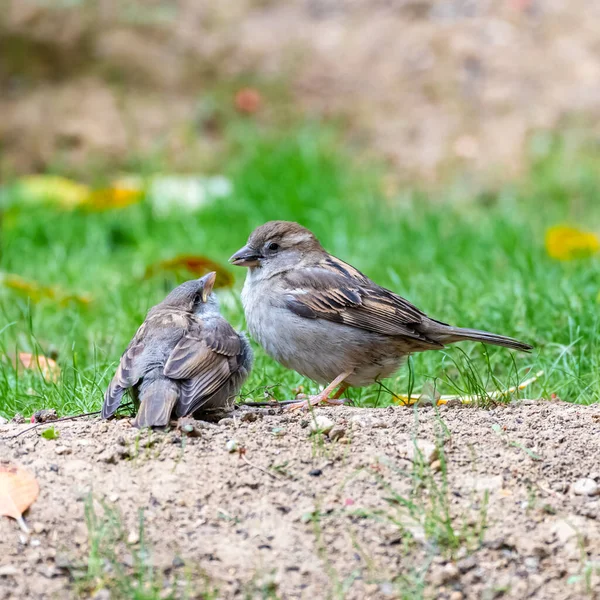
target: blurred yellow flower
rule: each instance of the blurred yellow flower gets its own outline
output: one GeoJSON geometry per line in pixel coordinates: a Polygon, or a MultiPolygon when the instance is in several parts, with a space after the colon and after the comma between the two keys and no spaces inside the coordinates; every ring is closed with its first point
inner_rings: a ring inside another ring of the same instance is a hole
{"type": "Polygon", "coordinates": [[[83,204],[84,208],[91,211],[99,211],[117,209],[123,208],[136,203],[140,202],[143,196],[143,190],[130,187],[111,187],[113,188],[100,189],[90,192],[83,204]]]}
{"type": "Polygon", "coordinates": [[[30,298],[32,302],[36,303],[46,299],[52,300],[61,306],[65,306],[71,302],[74,302],[85,305],[89,304],[92,300],[91,296],[86,293],[71,293],[57,286],[50,286],[44,285],[36,281],[25,279],[18,275],[9,273],[0,273],[0,284],[9,289],[25,297],[30,298]]]}
{"type": "Polygon", "coordinates": [[[589,256],[600,251],[600,237],[592,232],[586,232],[572,227],[564,226],[555,226],[548,229],[546,233],[545,242],[547,252],[550,257],[559,260],[570,260],[589,256]]]}
{"type": "Polygon", "coordinates": [[[37,204],[52,204],[64,209],[72,209],[80,205],[85,202],[90,192],[89,187],[64,177],[51,175],[32,175],[21,178],[18,183],[20,194],[26,203],[37,204]]]}

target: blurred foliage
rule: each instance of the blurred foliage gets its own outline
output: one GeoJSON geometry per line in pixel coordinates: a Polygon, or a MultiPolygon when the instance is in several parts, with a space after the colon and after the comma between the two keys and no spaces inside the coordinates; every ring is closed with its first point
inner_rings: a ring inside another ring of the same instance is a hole
{"type": "MultiPolygon", "coordinates": [[[[1,413],[9,417],[18,411],[28,414],[40,408],[56,408],[63,414],[98,408],[120,355],[151,306],[161,300],[176,282],[166,277],[143,278],[148,266],[192,253],[223,265],[257,225],[274,218],[296,220],[313,230],[328,250],[348,261],[381,284],[399,292],[434,317],[444,321],[515,336],[536,345],[533,355],[516,355],[504,349],[472,344],[414,356],[406,368],[384,385],[349,392],[362,405],[384,405],[393,402],[387,389],[399,394],[419,390],[429,380],[440,393],[471,395],[511,388],[542,369],[546,374],[524,391],[530,397],[557,395],[566,400],[587,403],[600,400],[599,288],[600,262],[596,256],[558,262],[548,256],[545,246],[546,228],[564,222],[600,231],[590,171],[581,168],[576,176],[545,164],[561,165],[559,145],[538,156],[530,178],[520,185],[511,184],[459,201],[472,193],[462,184],[434,193],[408,189],[390,192],[383,166],[357,161],[333,131],[312,125],[271,135],[244,119],[228,127],[228,144],[234,149],[221,174],[232,183],[231,193],[195,208],[158,214],[146,200],[115,211],[90,212],[24,204],[4,216],[1,251],[1,270],[29,281],[66,290],[84,290],[95,299],[88,307],[74,301],[61,308],[52,295],[41,295],[36,304],[9,285],[0,294],[0,305],[6,325],[0,332],[0,347],[5,354],[23,351],[43,355],[54,349],[61,372],[59,382],[47,381],[36,372],[18,372],[7,362],[0,373],[1,413]],[[563,194],[563,179],[570,179],[569,195],[563,194]]],[[[280,366],[256,349],[256,366],[242,394],[258,399],[267,391],[285,399],[301,383],[311,393],[317,386],[280,366]]],[[[219,291],[223,313],[237,329],[245,326],[238,292],[245,271],[226,266],[227,273],[237,281],[236,289],[219,291]]],[[[137,172],[149,176],[155,167],[147,166],[137,172]]],[[[598,158],[587,163],[595,170],[598,158]]]]}

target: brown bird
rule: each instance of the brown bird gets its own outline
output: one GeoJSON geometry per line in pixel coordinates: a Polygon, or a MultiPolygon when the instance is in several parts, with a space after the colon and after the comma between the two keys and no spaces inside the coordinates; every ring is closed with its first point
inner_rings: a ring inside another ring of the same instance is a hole
{"type": "Polygon", "coordinates": [[[162,302],[151,309],[121,358],[117,371],[106,392],[102,412],[102,418],[110,418],[119,407],[124,392],[128,389],[139,407],[133,426],[138,427],[167,426],[174,410],[178,418],[199,412],[204,416],[219,416],[231,409],[234,399],[248,375],[252,365],[252,351],[244,335],[238,334],[220,314],[216,296],[212,292],[216,276],[214,271],[197,280],[187,281],[173,290],[162,302]]]}
{"type": "Polygon", "coordinates": [[[247,244],[229,259],[233,264],[249,268],[242,294],[242,299],[250,333],[269,355],[285,366],[327,387],[309,401],[312,405],[329,400],[334,388],[341,386],[332,399],[339,398],[346,388],[366,386],[392,375],[409,353],[443,348],[448,344],[467,340],[477,341],[523,351],[531,350],[532,346],[511,338],[483,331],[454,327],[431,318],[399,295],[376,284],[352,266],[327,253],[311,231],[294,222],[272,221],[257,228],[250,236],[247,244]]]}

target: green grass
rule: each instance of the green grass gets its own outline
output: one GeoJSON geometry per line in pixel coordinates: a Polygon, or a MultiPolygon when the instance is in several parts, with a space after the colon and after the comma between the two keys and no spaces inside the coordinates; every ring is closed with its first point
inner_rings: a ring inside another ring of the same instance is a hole
{"type": "MultiPolygon", "coordinates": [[[[547,257],[543,243],[546,226],[567,221],[600,231],[598,157],[589,152],[582,159],[567,146],[542,137],[533,144],[534,165],[526,182],[481,194],[462,184],[430,194],[406,189],[389,198],[382,193],[382,166],[361,163],[337,142],[335,135],[311,125],[275,136],[264,134],[247,124],[229,131],[230,157],[219,170],[232,180],[235,192],[195,213],[156,218],[147,202],[118,211],[90,214],[35,207],[10,209],[2,216],[1,270],[69,290],[90,292],[94,299],[90,306],[59,306],[49,299],[35,303],[9,289],[0,290],[0,351],[6,356],[19,351],[57,353],[62,372],[58,383],[46,382],[38,372],[17,373],[6,358],[0,369],[0,414],[10,418],[17,412],[29,415],[39,408],[56,408],[63,415],[98,409],[120,355],[151,306],[163,298],[174,281],[141,279],[146,265],[183,253],[202,254],[223,263],[244,243],[251,229],[269,219],[295,219],[313,230],[327,249],[444,322],[507,334],[534,343],[535,351],[530,355],[469,343],[443,351],[415,355],[410,366],[384,384],[392,391],[406,393],[410,386],[419,391],[426,381],[433,381],[440,393],[505,389],[543,368],[545,375],[523,393],[528,397],[548,397],[553,393],[570,402],[589,403],[600,401],[600,345],[597,334],[600,324],[600,257],[561,263],[547,257]]],[[[256,364],[243,394],[261,400],[264,386],[272,386],[277,398],[291,397],[293,388],[301,384],[314,393],[316,385],[281,367],[256,348],[256,364]]],[[[245,272],[234,268],[236,288],[219,292],[224,314],[236,328],[245,328],[239,293],[245,272]]],[[[383,406],[391,402],[390,393],[376,385],[349,393],[360,406],[383,406]]],[[[168,169],[155,161],[153,170],[168,169]]],[[[9,191],[4,198],[14,203],[9,191]]]]}
{"type": "Polygon", "coordinates": [[[145,522],[143,511],[139,512],[137,529],[128,534],[121,515],[115,508],[104,502],[100,502],[89,496],[86,501],[85,510],[85,520],[88,531],[88,543],[87,554],[84,562],[75,561],[68,567],[74,588],[80,597],[93,596],[98,590],[107,590],[111,598],[127,600],[169,600],[195,598],[210,600],[218,598],[218,592],[203,573],[193,573],[190,567],[168,569],[165,571],[152,565],[152,548],[145,537],[145,522]]]}

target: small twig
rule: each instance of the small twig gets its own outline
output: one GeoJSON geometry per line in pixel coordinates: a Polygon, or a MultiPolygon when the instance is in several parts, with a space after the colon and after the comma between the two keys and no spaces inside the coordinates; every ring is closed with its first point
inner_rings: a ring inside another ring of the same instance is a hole
{"type": "Polygon", "coordinates": [[[279,475],[277,475],[266,469],[249,461],[245,455],[241,454],[241,458],[243,459],[246,464],[253,468],[257,469],[262,472],[276,479],[280,479],[279,475]]]}
{"type": "Polygon", "coordinates": [[[257,402],[251,401],[246,401],[238,403],[238,405],[253,407],[265,407],[276,408],[279,406],[292,404],[297,403],[301,400],[282,400],[280,401],[276,400],[270,401],[261,401],[257,402]]]}
{"type": "Polygon", "coordinates": [[[13,439],[30,431],[37,428],[45,425],[50,426],[58,422],[67,421],[76,419],[84,417],[96,415],[101,413],[101,411],[96,411],[94,412],[86,413],[55,419],[50,421],[37,423],[26,429],[14,435],[9,439],[13,439]]]}

